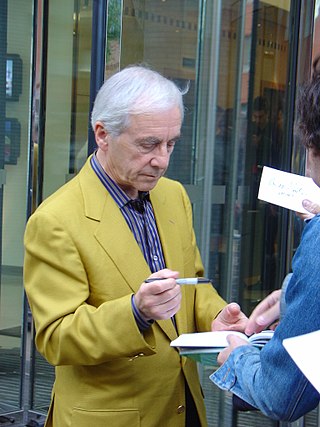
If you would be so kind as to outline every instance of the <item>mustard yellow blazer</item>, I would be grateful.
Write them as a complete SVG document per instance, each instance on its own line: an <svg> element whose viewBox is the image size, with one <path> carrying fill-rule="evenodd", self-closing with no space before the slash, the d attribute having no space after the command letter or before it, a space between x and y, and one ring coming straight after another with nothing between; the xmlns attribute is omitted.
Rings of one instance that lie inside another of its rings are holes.
<svg viewBox="0 0 320 427"><path fill-rule="evenodd" d="M170 347L170 341L178 336L171 320L156 321L144 334L140 333L131 310L131 297L150 274L149 268L135 239L115 202L98 179L88 161L78 175L46 200L29 219L25 234L25 255L24 278L25 288L35 322L37 348L50 364L56 366L56 376L46 427L185 427L185 403L184 378L188 383L200 413L202 426L206 426L205 411L196 365L192 360L180 357L176 349ZM180 277L203 276L203 267L196 244L192 223L191 205L183 186L176 182L162 178L150 193L167 267L180 272ZM202 285L184 287L181 308L175 317L178 334L189 332L210 330L211 321L226 304L210 285Z"/></svg>

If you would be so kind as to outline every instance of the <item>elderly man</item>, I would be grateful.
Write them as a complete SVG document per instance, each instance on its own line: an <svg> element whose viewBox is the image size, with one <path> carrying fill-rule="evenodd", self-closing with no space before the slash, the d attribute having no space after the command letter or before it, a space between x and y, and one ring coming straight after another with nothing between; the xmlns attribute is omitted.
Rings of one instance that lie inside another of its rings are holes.
<svg viewBox="0 0 320 427"><path fill-rule="evenodd" d="M98 149L88 160L77 176L45 201L29 219L25 235L25 287L35 322L37 348L51 364L56 366L56 377L46 427L65 427L69 426L120 427L165 427L206 426L205 410L196 365L192 360L180 357L178 352L169 344L180 333L217 329L243 329L247 320L237 304L226 305L209 283L181 287L175 282L178 277L198 277L204 274L192 224L192 212L190 202L182 185L163 177L175 144L179 143L183 112L182 93L174 83L148 68L135 66L124 69L107 80L98 93L92 113L92 124Z"/></svg>

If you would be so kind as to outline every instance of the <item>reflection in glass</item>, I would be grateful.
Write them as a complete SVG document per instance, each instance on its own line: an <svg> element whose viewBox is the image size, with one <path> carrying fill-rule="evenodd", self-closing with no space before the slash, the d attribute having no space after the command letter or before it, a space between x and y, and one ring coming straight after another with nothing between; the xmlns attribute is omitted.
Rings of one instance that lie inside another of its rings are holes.
<svg viewBox="0 0 320 427"><path fill-rule="evenodd" d="M193 202L198 243L202 244L202 233L208 233L208 223L210 231L208 264L206 268L216 287L222 295L227 295L226 289L231 285L235 287L245 308L249 310L266 291L276 286L275 277L266 280L264 265L269 245L265 245L263 236L274 226L270 243L273 266L272 272L276 272L277 226L280 215L276 212L274 221L260 219L270 216L258 204L253 194L256 189L252 181L251 160L256 154L252 136L253 122L260 123L259 138L273 138L274 143L266 148L267 156L276 156L278 167L281 163L283 98L286 85L286 77L289 11L260 2L254 2L258 8L253 11L253 2L248 2L243 10L242 2L226 1L218 2L204 2L203 11L197 2L182 1L170 2L125 0L123 7L121 50L121 68L133 63L146 63L183 86L190 82L189 93L185 96L186 116L182 131L182 141L175 147L167 174L171 178L179 180L186 186ZM207 408L209 425L217 425L221 420L221 406L219 402L219 393L206 381L211 367L200 370ZM267 98L268 105L262 109L265 116L253 118L253 102L258 95ZM232 416L230 410L226 417L226 425L230 425ZM262 417L270 427L273 422ZM259 158L259 165L268 160ZM203 257L208 249L204 244ZM279 112L277 119L273 116L275 111Z"/></svg>
<svg viewBox="0 0 320 427"><path fill-rule="evenodd" d="M276 288L280 287L278 248L279 244L279 228L282 212L281 208L259 201L257 197L262 169L264 165L279 168L284 168L284 149L283 132L288 62L288 48L289 12L290 2L286 2L287 9L273 6L263 2L253 2L256 7L252 12L251 51L255 53L251 57L251 68L255 73L248 78L249 84L248 96L245 101L247 110L247 129L243 144L242 158L243 172L242 177L244 186L249 188L247 199L241 206L240 232L242 237L241 280L243 288L242 303L248 312L253 308L256 302Z"/></svg>
<svg viewBox="0 0 320 427"><path fill-rule="evenodd" d="M46 118L39 116L39 107L40 99L39 88L44 82L39 79L36 89L36 94L34 102L34 113L35 135L38 122L45 123L45 141L40 141L43 158L43 198L45 198L69 179L81 168L87 157L87 146L91 53L92 17L92 0L74 0L65 2L58 2L51 4L48 23L49 47L48 53ZM46 415L50 401L51 390L54 379L54 367L50 366L35 349L32 355L32 368L34 373L31 405L32 409ZM35 158L35 162L42 160ZM55 64L60 64L58 69Z"/></svg>
<svg viewBox="0 0 320 427"><path fill-rule="evenodd" d="M32 1L25 0L19 7L16 1L1 2L0 48L1 76L1 81L6 83L6 88L1 93L5 96L0 97L0 242L1 246L0 257L0 414L19 412L21 405L20 391L23 360L21 356L22 319L23 303L23 281L22 276L23 254L23 237L26 209L26 187L28 144L29 83L30 79L30 53L32 38ZM15 416L11 415L8 419L15 420ZM2 418L0 424L5 422L7 418Z"/></svg>
<svg viewBox="0 0 320 427"><path fill-rule="evenodd" d="M199 7L198 2L182 1L168 2L164 1L124 0L123 5L123 14L121 48L121 68L134 63L145 63L183 87L189 83L190 87L184 98L186 112L182 130L182 141L177 144L171 158L170 165L167 172L168 176L185 184L191 184L193 180L194 160L194 143L193 139L194 127L195 87Z"/></svg>

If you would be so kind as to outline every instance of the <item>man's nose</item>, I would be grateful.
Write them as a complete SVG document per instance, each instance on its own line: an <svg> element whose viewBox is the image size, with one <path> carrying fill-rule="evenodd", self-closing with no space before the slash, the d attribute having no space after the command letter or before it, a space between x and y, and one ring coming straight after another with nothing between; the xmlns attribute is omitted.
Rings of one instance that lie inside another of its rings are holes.
<svg viewBox="0 0 320 427"><path fill-rule="evenodd" d="M166 144L159 144L153 151L153 156L151 162L153 166L157 166L163 168L167 167L169 162L170 156L171 153L168 150L168 148Z"/></svg>

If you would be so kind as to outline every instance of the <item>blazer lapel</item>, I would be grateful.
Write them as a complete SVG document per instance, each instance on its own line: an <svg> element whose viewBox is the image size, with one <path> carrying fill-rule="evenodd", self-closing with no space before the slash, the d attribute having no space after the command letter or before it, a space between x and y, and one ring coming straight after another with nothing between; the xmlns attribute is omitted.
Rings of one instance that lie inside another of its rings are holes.
<svg viewBox="0 0 320 427"><path fill-rule="evenodd" d="M108 197L100 224L96 233L96 238L113 260L115 265L119 266L119 269L133 292L137 292L142 283L151 273L151 272L137 243L123 216L111 197ZM174 325L171 319L157 321L162 330L166 333L171 340L175 339L177 335Z"/></svg>
<svg viewBox="0 0 320 427"><path fill-rule="evenodd" d="M148 265L138 245L121 212L110 195L106 201L104 212L101 218L101 222L96 232L96 238L111 258L132 290L137 292L141 284L151 273Z"/></svg>
<svg viewBox="0 0 320 427"><path fill-rule="evenodd" d="M176 216L172 215L172 207L168 206L166 202L166 195L156 191L151 193L150 198L153 206L158 230L166 263L166 267L172 269L172 270L183 271L183 257L180 237L176 230L177 225L176 223L177 219Z"/></svg>
<svg viewBox="0 0 320 427"><path fill-rule="evenodd" d="M85 215L90 218L98 222L95 234L96 239L112 259L133 292L137 292L142 283L151 273L150 269L137 243L120 210L110 195L100 183L89 163L87 162L80 172L79 177L83 193L85 208ZM151 196L151 199L155 213L159 233L166 261L167 267L178 270L182 264L180 242L175 239L174 233L175 221L168 214L165 208L165 199ZM168 336L172 340L177 337L177 333L171 319L156 321L161 328Z"/></svg>
<svg viewBox="0 0 320 427"><path fill-rule="evenodd" d="M150 274L150 270L138 245L123 216L120 210L93 170L88 160L79 173L79 178L83 196L85 215L98 223L95 232L95 236L98 242L113 260L115 265L121 273L130 288L133 292L137 292L141 284Z"/></svg>
<svg viewBox="0 0 320 427"><path fill-rule="evenodd" d="M172 215L172 207L168 206L165 192L157 191L157 187L150 193L150 199L152 203L154 211L165 260L167 268L178 271L184 271L182 247L179 234L176 230L177 225L176 223L177 219L175 215ZM171 319L158 321L159 325L165 332L171 340L172 340L179 335ZM182 299L181 307L177 316L182 317L182 321L184 324L185 303L184 299Z"/></svg>

